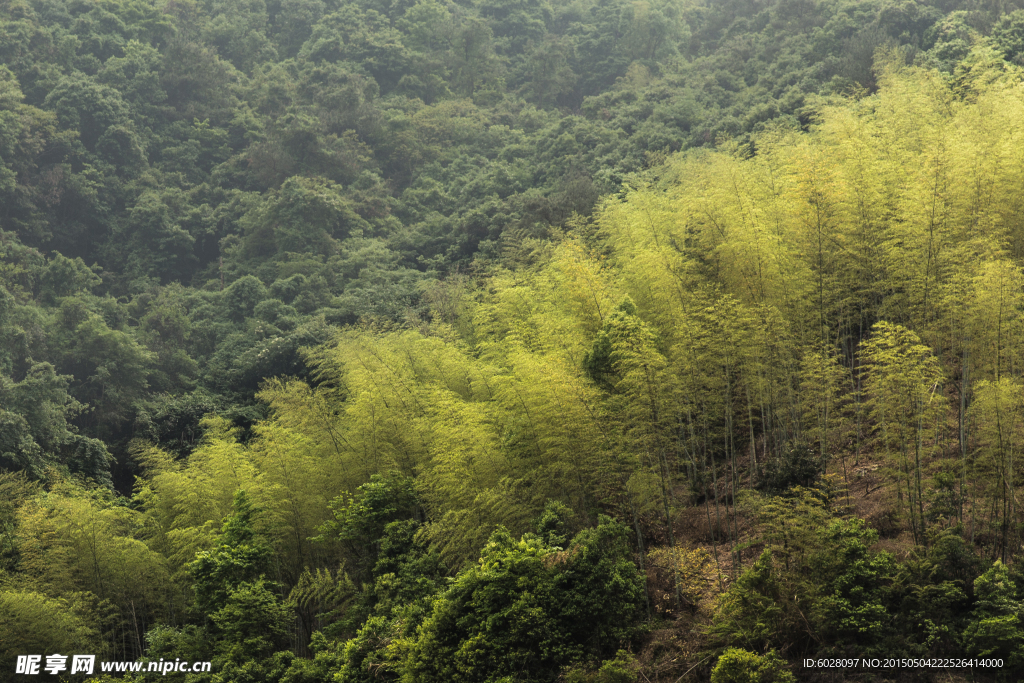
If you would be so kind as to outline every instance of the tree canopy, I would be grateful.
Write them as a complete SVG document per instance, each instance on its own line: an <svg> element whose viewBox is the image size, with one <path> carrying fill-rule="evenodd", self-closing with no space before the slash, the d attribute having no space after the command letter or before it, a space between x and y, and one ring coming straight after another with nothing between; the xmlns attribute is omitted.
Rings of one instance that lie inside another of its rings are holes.
<svg viewBox="0 0 1024 683"><path fill-rule="evenodd" d="M1015 680L1024 669L1020 448L1024 442L1024 203L1024 4L946 0L574 0L269 0L11 0L0 3L0 667L27 653L93 652L108 660L211 660L189 683L747 681L811 680L799 659L886 656L1002 659L1002 667L973 671L978 680Z"/></svg>

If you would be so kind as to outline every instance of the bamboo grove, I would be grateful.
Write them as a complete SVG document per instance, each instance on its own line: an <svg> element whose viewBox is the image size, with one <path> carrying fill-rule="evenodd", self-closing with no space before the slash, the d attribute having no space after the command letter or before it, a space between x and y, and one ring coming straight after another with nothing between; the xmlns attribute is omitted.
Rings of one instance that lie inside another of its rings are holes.
<svg viewBox="0 0 1024 683"><path fill-rule="evenodd" d="M184 459L141 439L132 448L140 470L131 504L68 481L44 488L14 476L3 479L11 519L2 541L18 553L22 579L4 573L0 599L10 614L36 614L66 649L103 637L127 658L151 652L163 626L182 628L197 593L197 556L215 562L232 519L245 521L273 551L271 578L299 617L288 642L301 654L330 651L319 631L355 599L361 560L344 548L336 532L368 484L399 476L418 503L415 542L462 587L481 553L507 542L491 534L501 526L517 539L556 501L570 529L604 528L606 514L620 522L643 577L671 565L671 603L695 606L702 591L720 596L710 621L729 616L729 595L767 565L759 550L786 534L784 512L772 513L764 536L752 537L748 498L826 479L853 510L865 466L879 466L876 492L892 512L904 548L927 549L952 531L1004 573L1022 548L1021 460L1024 443L1024 79L1019 69L980 46L950 75L909 65L898 48L876 56L879 90L820 99L808 130L778 122L744 142L676 154L655 175L631 177L622 193L605 198L592 218L577 217L550 239L506 238L502 264L451 275L423 289L429 312L400 322L369 317L338 332L330 342L303 350L313 376L267 378L258 396L270 409L246 440L224 417L207 417L201 444ZM412 628L407 615L387 622L373 667L387 680L444 680L426 665L438 644ZM355 680L356 645L343 646L338 680ZM564 538L545 566L572 563ZM688 535L677 522L687 514L706 535ZM796 539L777 558L796 557ZM528 534L516 552L533 553Z"/></svg>
<svg viewBox="0 0 1024 683"><path fill-rule="evenodd" d="M309 492L297 498L327 502L330 491L351 489L375 474L395 470L416 477L424 496L431 535L453 562L471 557L483 539L473 535L498 523L521 529L548 499L563 500L583 521L609 509L632 525L645 515L668 517L699 500L721 531L720 550L736 542L729 503L744 488L756 487L800 448L851 485L851 468L868 460L882 463L899 513L917 544L927 545L930 525L961 523L986 554L1009 561L1020 547L1017 463L1024 424L1021 334L1024 231L1024 93L1017 70L981 50L953 78L900 64L900 55L887 55L879 94L824 102L810 134L778 127L740 148L688 153L670 161L658 181L642 182L605 202L591 226L581 223L553 242L518 242L507 247L524 266L479 279L455 275L426 292L433 316L398 326L367 323L308 353L318 372L316 386L284 378L267 383L261 395L274 414L247 448L215 439L199 453L231 452L266 489L266 505L280 509L280 490ZM185 494L159 466L146 486L156 500ZM281 510L291 528L312 529L317 514ZM221 507L193 525L224 516L237 480L222 488ZM197 454L187 468L212 468Z"/></svg>
<svg viewBox="0 0 1024 683"><path fill-rule="evenodd" d="M496 524L522 532L548 499L564 501L585 526L607 511L629 524L642 557L651 524L664 531L658 543L675 548L670 521L683 508L702 505L720 572L742 538L735 504L742 490L760 486L799 452L853 487L852 469L866 462L881 463L896 512L917 545L927 545L933 528L958 524L986 556L1009 561L1021 547L1018 464L1024 432L1024 358L1020 347L1024 280L1019 263L1024 247L1024 93L1019 72L981 50L954 78L902 65L899 53L884 57L879 94L824 102L810 134L778 127L746 146L685 154L670 161L658 181L642 182L606 201L591 225L581 223L553 242L511 242L509 258L525 265L478 279L455 275L426 292L433 316L398 326L367 323L308 353L318 371L316 387L293 379L268 382L260 396L273 410L250 445L241 447L228 435L213 438L184 465L154 458L142 490L170 545L168 557L189 557L203 527L230 512L230 491L248 485L273 514L293 583L316 551L305 546L336 490L352 490L372 475L395 470L416 478L426 509L426 534L453 567L470 560ZM188 521L173 513L188 495L209 502L210 510Z"/></svg>

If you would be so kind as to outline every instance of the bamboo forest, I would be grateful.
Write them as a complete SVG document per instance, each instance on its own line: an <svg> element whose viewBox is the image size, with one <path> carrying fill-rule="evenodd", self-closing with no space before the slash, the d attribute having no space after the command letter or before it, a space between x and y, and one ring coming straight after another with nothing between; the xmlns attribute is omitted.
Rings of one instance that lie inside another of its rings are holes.
<svg viewBox="0 0 1024 683"><path fill-rule="evenodd" d="M0 680L221 683L598 683L997 682L1024 676L1024 0L0 0Z"/></svg>

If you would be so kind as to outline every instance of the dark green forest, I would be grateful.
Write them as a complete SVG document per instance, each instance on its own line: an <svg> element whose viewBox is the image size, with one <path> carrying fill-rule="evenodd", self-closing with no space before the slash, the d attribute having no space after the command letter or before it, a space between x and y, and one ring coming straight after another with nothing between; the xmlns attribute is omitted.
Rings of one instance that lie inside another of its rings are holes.
<svg viewBox="0 0 1024 683"><path fill-rule="evenodd" d="M0 0L0 679L14 681L18 655L96 654L100 660L212 661L211 672L170 676L191 683L793 683L797 681L1014 681L1024 677L1024 422L1024 0ZM806 659L962 658L972 667L807 667ZM97 675L41 674L52 680L151 680Z"/></svg>

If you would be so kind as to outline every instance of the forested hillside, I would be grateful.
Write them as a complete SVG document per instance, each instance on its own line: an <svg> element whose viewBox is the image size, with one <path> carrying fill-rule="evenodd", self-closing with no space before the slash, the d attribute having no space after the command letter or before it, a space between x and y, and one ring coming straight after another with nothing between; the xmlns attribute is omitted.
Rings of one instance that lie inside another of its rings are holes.
<svg viewBox="0 0 1024 683"><path fill-rule="evenodd" d="M194 683L546 683L1018 680L1024 673L1024 515L1018 471L1024 450L1024 2L875 0L415 0L0 0L0 672L12 681L18 655L96 654L103 660L212 661L212 672L176 676ZM805 658L971 658L971 669L805 667Z"/></svg>

